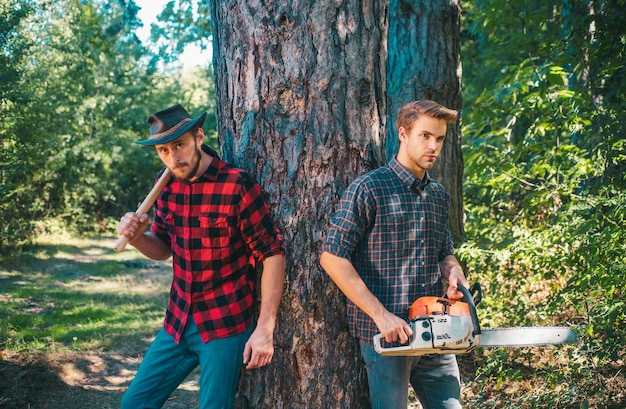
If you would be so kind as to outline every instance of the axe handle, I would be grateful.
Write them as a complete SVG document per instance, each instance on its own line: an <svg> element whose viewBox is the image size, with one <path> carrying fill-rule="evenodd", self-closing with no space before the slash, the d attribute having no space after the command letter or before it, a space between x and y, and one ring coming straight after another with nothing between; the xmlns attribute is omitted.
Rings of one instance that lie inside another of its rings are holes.
<svg viewBox="0 0 626 409"><path fill-rule="evenodd" d="M151 191L139 206L136 212L135 212L137 216L140 216L147 213L147 212L151 207L165 186L169 181L171 174L167 167L159 179L154 185ZM116 242L113 247L114 251L121 252L125 249L125 247L128 243L129 238L125 236L121 235Z"/></svg>

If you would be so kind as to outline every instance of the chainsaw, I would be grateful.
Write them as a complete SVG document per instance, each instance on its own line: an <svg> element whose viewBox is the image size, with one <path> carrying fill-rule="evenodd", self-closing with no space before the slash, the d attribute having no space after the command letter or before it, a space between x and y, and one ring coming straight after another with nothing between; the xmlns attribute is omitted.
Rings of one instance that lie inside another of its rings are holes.
<svg viewBox="0 0 626 409"><path fill-rule="evenodd" d="M577 339L577 335L572 329L565 327L529 327L481 329L476 311L476 307L482 298L482 291L479 284L475 283L469 290L463 286L458 286L466 302L439 297L420 297L411 306L409 310L409 324L413 332L407 345L383 347L384 340L381 334L375 335L373 339L375 349L379 354L387 356L419 356L441 354L468 354L477 347L501 348L506 347L529 347L573 342Z"/></svg>

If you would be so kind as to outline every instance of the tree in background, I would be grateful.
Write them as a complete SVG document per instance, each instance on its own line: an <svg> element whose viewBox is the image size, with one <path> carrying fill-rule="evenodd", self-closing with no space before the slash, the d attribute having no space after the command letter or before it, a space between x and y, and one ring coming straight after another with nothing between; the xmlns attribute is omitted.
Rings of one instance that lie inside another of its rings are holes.
<svg viewBox="0 0 626 409"><path fill-rule="evenodd" d="M34 11L32 4L28 1L13 0L0 3L0 78L0 143L0 215L0 254L4 254L21 245L28 239L32 226L31 219L40 212L36 205L31 202L32 194L28 185L28 180L20 176L42 166L44 159L42 154L36 147L44 142L42 136L31 138L33 125L24 121L24 105L30 98L28 90L24 88L25 80L25 69L32 44L31 40L21 35L21 28Z"/></svg>
<svg viewBox="0 0 626 409"><path fill-rule="evenodd" d="M262 371L246 372L242 380L238 402L241 407L341 407L360 408L369 406L365 374L355 340L348 335L343 296L321 270L318 263L319 249L329 218L344 188L357 176L385 163L386 87L387 1L376 1L333 3L312 1L298 3L279 1L271 5L249 2L211 2L219 137L224 157L259 178L274 214L286 238L288 263L286 293L280 308L276 334L277 350L273 364ZM429 33L419 41L438 38L443 43L442 26L449 29L450 51L437 59L440 65L437 80L458 92L459 6L445 1L425 4L422 9L432 11L448 24L423 27ZM402 98L425 97L451 98L443 102L459 107L459 95L441 94L435 84L407 80L408 74L403 77L415 92ZM424 69L425 60L414 61L395 54L394 68L399 72ZM432 92L419 92L429 86L433 87ZM393 94L392 101L401 99Z"/></svg>
<svg viewBox="0 0 626 409"><path fill-rule="evenodd" d="M157 45L161 57L168 62L175 62L177 57L182 53L188 45L195 45L202 49L206 49L211 41L211 24L209 2L200 0L174 0L167 3L159 15L157 22L152 23L150 32L153 43Z"/></svg>
<svg viewBox="0 0 626 409"><path fill-rule="evenodd" d="M387 103L386 154L388 161L397 153L399 142L395 125L395 119L402 105L409 101L421 99L432 99L452 109L461 110L462 101L461 94L460 25L461 9L457 0L418 1L411 2L392 0L389 3L389 25L387 45ZM463 201L462 191L463 161L461 150L461 114L457 123L448 127L448 132L440 158L429 174L444 185L451 196L450 224L456 244L460 243L464 232Z"/></svg>
<svg viewBox="0 0 626 409"><path fill-rule="evenodd" d="M368 400L365 376L355 342L347 333L344 300L319 267L319 249L325 226L341 191L355 175L379 166L384 162L384 52L386 5L375 1L342 3L278 1L272 5L233 1L223 2L212 1L211 5L213 26L219 137L224 158L249 171L259 179L276 220L285 236L288 265L285 295L280 309L275 338L277 350L272 365L262 371L246 372L242 381L238 400L241 407L363 407Z"/></svg>

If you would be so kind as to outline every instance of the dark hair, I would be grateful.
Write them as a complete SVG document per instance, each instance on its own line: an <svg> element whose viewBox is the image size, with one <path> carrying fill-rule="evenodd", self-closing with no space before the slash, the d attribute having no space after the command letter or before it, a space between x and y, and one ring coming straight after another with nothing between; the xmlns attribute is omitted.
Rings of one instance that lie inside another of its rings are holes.
<svg viewBox="0 0 626 409"><path fill-rule="evenodd" d="M414 122L422 115L445 120L447 123L451 123L455 122L458 116L458 111L444 107L438 103L430 100L419 100L407 103L402 106L396 120L396 126L398 130L403 126L408 132L412 129Z"/></svg>

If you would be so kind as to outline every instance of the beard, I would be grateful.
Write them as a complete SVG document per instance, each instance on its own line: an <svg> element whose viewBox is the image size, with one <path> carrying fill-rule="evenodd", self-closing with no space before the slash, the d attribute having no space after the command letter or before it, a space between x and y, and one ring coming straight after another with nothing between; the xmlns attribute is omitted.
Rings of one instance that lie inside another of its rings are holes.
<svg viewBox="0 0 626 409"><path fill-rule="evenodd" d="M200 165L201 159L201 155L200 151L196 145L195 150L193 158L191 159L191 163L182 163L173 169L170 169L176 178L182 181L189 182L195 179ZM189 167L189 170L185 172L184 169Z"/></svg>

